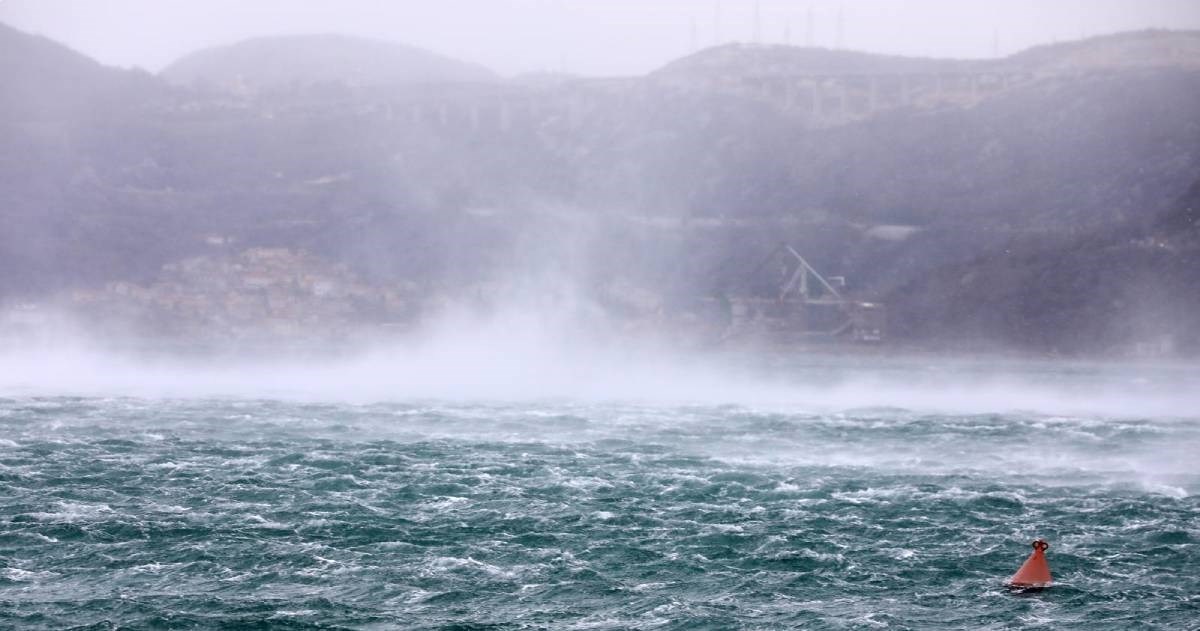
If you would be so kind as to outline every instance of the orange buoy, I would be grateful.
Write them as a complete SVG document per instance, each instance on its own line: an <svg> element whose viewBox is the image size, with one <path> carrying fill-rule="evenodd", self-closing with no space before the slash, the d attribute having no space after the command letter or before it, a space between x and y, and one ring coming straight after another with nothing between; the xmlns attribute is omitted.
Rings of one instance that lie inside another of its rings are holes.
<svg viewBox="0 0 1200 631"><path fill-rule="evenodd" d="M1049 546L1045 540L1038 538L1031 543L1034 550L1031 554L1009 581L1007 585L1014 588L1041 588L1049 586L1052 580L1050 570L1044 552Z"/></svg>

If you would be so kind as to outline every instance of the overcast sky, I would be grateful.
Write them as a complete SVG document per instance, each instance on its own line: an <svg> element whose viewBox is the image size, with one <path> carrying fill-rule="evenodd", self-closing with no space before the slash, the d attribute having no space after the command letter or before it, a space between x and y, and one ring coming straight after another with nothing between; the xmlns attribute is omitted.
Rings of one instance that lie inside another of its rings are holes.
<svg viewBox="0 0 1200 631"><path fill-rule="evenodd" d="M1134 29L1155 28L1200 29L1200 0L0 0L0 21L20 29L49 36L105 63L157 70L182 55L200 48L263 35L326 32L362 35L405 43L488 66L504 74L551 70L590 75L641 74L694 50L723 41L756 41L852 48L876 52L947 57L983 57L1014 52L1038 44Z"/></svg>

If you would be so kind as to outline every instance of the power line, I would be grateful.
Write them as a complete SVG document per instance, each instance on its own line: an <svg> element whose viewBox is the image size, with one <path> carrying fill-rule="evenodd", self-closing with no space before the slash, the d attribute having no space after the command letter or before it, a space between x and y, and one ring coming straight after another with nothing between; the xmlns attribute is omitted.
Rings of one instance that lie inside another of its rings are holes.
<svg viewBox="0 0 1200 631"><path fill-rule="evenodd" d="M840 49L844 48L845 30L845 24L844 5L839 4L837 13L836 28L835 49Z"/></svg>
<svg viewBox="0 0 1200 631"><path fill-rule="evenodd" d="M756 0L753 6L753 32L752 43L757 44L761 44L761 2Z"/></svg>
<svg viewBox="0 0 1200 631"><path fill-rule="evenodd" d="M811 6L809 6L807 12L807 20L804 44L805 46L810 48L814 46L815 42L814 37L815 24L814 17L814 12Z"/></svg>
<svg viewBox="0 0 1200 631"><path fill-rule="evenodd" d="M720 0L715 0L714 5L714 20L713 24L714 42L714 46L718 46L722 43L721 30L721 4Z"/></svg>

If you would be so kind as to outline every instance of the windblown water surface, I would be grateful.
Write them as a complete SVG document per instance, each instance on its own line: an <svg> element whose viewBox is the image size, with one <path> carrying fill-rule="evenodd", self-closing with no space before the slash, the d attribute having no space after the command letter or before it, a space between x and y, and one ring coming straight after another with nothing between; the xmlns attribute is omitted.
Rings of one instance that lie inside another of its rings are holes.
<svg viewBox="0 0 1200 631"><path fill-rule="evenodd" d="M132 381L93 379L57 389L10 366L0 407L0 628L779 629L1194 628L1200 618L1200 474L1194 461L1200 442L1194 372L1181 367L1125 369L1014 363L985 379L977 366L893 362L872 368L814 361L778 369L769 388L704 378L657 399L619 379L578 396L550 386L542 397L528 381L511 396L419 396L419 389L377 374L374 390L345 384L353 397L315 386L291 396L255 397L235 385L251 373L193 375L208 388L140 391ZM1013 595L1002 588L1037 536L1047 537L1056 586L1039 594Z"/></svg>

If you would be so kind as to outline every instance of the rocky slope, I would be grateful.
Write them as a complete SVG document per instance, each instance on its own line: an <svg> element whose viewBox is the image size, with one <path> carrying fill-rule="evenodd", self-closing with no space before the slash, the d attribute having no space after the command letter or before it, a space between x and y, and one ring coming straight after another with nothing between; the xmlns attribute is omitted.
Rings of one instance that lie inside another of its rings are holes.
<svg viewBox="0 0 1200 631"><path fill-rule="evenodd" d="M1118 223L1075 235L1051 234L1010 240L1004 247L986 251L962 263L937 267L928 277L912 280L887 296L894 324L912 337L944 345L971 345L983 340L1054 353L1068 353L1097 348L1128 354L1151 356L1180 353L1192 355L1200 351L1200 224L1200 179L1196 181L1167 212L1150 219Z"/></svg>

